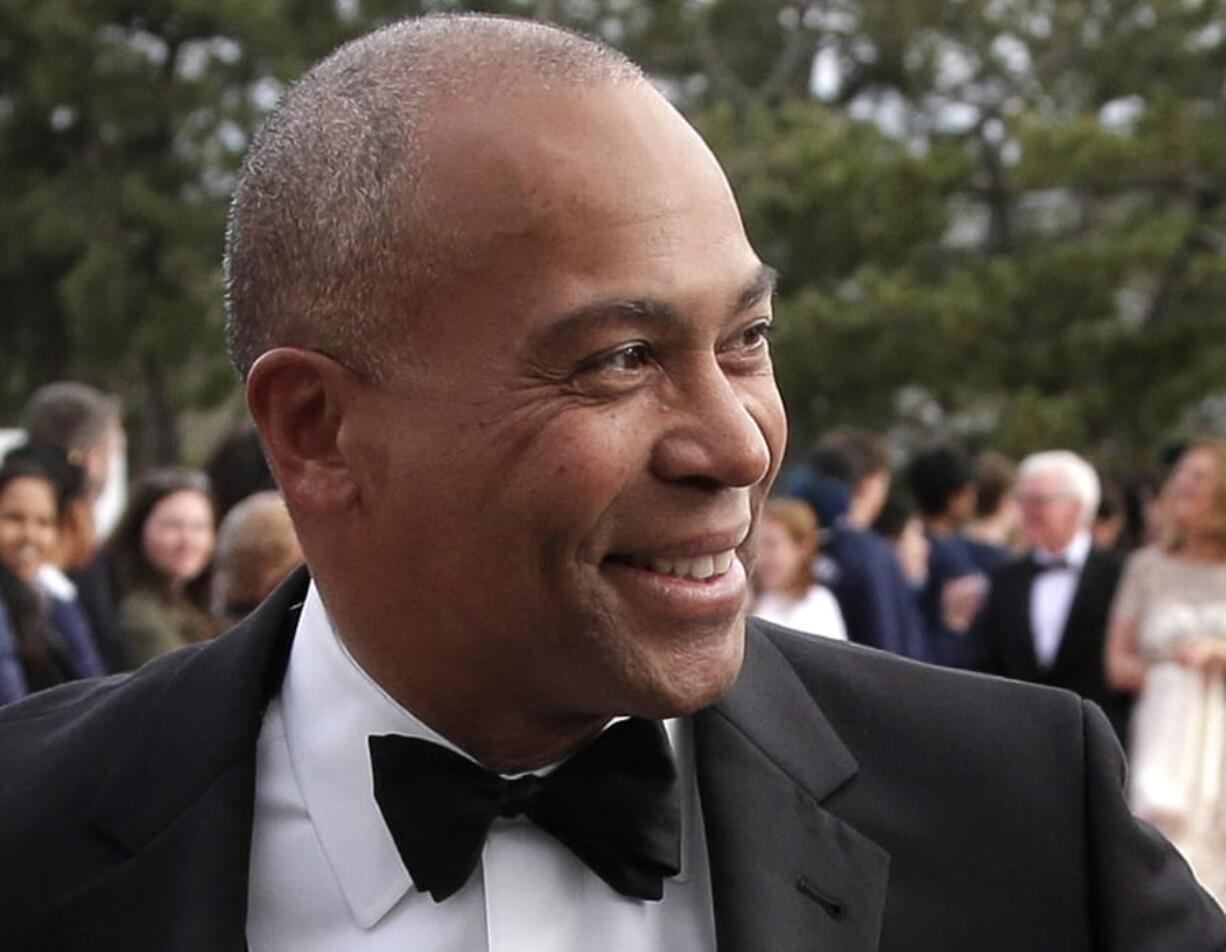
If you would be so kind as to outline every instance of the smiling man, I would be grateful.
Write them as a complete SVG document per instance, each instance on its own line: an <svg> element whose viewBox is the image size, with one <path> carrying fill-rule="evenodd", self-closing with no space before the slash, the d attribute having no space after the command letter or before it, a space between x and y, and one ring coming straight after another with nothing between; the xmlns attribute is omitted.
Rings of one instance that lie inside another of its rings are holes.
<svg viewBox="0 0 1226 952"><path fill-rule="evenodd" d="M293 87L254 143L234 198L227 252L231 349L309 564L233 633L118 679L44 695L0 715L0 759L24 767L0 779L0 852L22 875L1 893L0 918L21 949L492 950L612 952L954 950L1221 949L1223 919L1164 840L1129 818L1119 791L1119 755L1101 715L1069 694L936 670L854 646L820 643L744 619L757 519L782 457L786 427L768 350L773 273L753 252L722 170L698 135L618 52L558 29L509 19L457 17L404 21L341 48Z"/></svg>

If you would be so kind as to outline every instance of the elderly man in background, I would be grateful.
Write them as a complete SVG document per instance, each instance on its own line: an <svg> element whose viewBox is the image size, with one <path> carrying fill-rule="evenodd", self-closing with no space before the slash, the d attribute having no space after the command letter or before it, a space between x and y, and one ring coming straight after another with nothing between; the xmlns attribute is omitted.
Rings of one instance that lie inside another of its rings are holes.
<svg viewBox="0 0 1226 952"><path fill-rule="evenodd" d="M979 669L1011 678L1069 689L1101 706L1122 738L1128 711L1126 697L1110 689L1106 683L1104 654L1109 612L1123 566L1117 554L1093 546L1092 527L1098 507L1100 491L1097 473L1089 463L1072 452L1056 450L1034 454L1022 461L1015 490L1023 537L1030 550L1027 555L1000 568L992 575L987 603L977 623L975 635Z"/></svg>
<svg viewBox="0 0 1226 952"><path fill-rule="evenodd" d="M1120 753L1101 714L1069 694L954 672L745 620L758 520L784 451L786 425L767 346L774 274L753 252L722 169L697 133L619 52L541 23L469 16L403 21L342 47L293 86L253 143L233 204L228 244L231 348L308 564L231 634L156 660L133 675L36 696L0 716L0 787L1 920L8 948L142 952L353 952L414 949L424 952L856 952L1216 950L1226 947L1226 921L1166 841L1130 818L1119 787Z"/></svg>

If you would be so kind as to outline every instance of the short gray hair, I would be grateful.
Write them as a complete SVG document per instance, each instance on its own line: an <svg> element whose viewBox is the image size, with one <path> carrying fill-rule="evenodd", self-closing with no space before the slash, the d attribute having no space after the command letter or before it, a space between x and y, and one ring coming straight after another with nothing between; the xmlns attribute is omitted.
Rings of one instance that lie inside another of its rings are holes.
<svg viewBox="0 0 1226 952"><path fill-rule="evenodd" d="M51 444L69 454L82 453L103 447L109 437L121 427L120 405L118 400L86 384L74 381L59 381L42 386L30 396L23 411L22 424L30 442Z"/></svg>
<svg viewBox="0 0 1226 952"><path fill-rule="evenodd" d="M1100 482L1094 467L1079 455L1067 450L1051 450L1033 454L1025 458L1019 466L1017 480L1019 484L1028 478L1043 473L1056 473L1063 479L1067 492L1079 500L1081 507L1081 521L1084 526L1090 526L1096 517L1101 494Z"/></svg>
<svg viewBox="0 0 1226 952"><path fill-rule="evenodd" d="M318 350L378 379L387 377L390 320L415 313L414 299L448 260L448 249L422 211L423 182L429 175L429 157L421 154L420 139L432 105L444 96L474 100L534 79L540 84L582 85L642 81L642 72L622 54L597 40L555 26L510 18L476 15L438 15L400 21L345 44L316 65L291 88L254 138L235 190L226 235L227 342L236 367L244 378L259 355L275 346L290 345Z"/></svg>

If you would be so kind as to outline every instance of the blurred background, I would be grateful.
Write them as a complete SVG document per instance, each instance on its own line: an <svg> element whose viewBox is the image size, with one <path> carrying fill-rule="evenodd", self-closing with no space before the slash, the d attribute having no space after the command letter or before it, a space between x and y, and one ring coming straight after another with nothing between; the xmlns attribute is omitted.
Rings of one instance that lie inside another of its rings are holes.
<svg viewBox="0 0 1226 952"><path fill-rule="evenodd" d="M389 19L430 11L481 10L543 18L600 35L635 57L711 141L731 176L758 252L782 271L777 362L799 454L832 424L859 424L886 434L900 452L938 438L1017 455L1060 444L1122 470L1152 460L1162 445L1189 433L1226 430L1226 4L1220 0L830 0L808 3L743 0L524 0L473 4L338 0L3 0L0 23L0 427L13 426L28 395L48 380L80 379L121 397L134 470L171 462L199 463L244 414L237 380L223 353L220 260L228 195L245 146L288 82L334 45Z"/></svg>

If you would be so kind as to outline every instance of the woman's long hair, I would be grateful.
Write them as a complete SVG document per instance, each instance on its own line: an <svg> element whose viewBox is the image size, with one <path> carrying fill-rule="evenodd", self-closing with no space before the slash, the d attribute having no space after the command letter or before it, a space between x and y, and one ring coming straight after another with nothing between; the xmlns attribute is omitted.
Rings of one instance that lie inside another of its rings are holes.
<svg viewBox="0 0 1226 952"><path fill-rule="evenodd" d="M175 590L170 579L150 562L144 550L143 539L145 525L155 507L165 498L179 492L188 491L201 493L213 504L208 479L202 472L184 468L169 467L152 470L143 475L133 486L129 502L106 546L105 556L117 600L138 591L148 592L167 602L183 601L203 613L207 613L208 596L211 568L189 582L180 593Z"/></svg>

